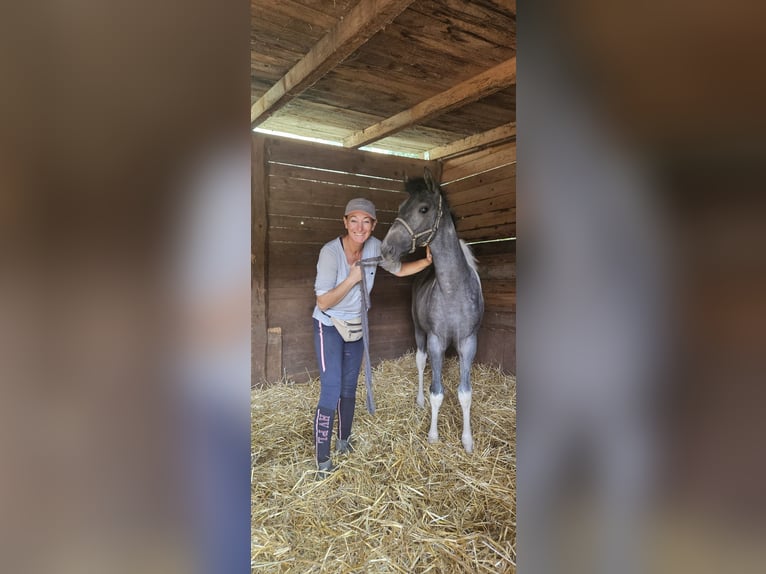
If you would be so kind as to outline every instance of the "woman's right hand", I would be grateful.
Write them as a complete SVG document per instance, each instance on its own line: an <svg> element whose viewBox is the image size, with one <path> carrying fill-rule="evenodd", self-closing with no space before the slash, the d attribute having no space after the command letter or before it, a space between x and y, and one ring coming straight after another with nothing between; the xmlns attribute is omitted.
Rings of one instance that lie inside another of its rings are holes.
<svg viewBox="0 0 766 574"><path fill-rule="evenodd" d="M362 266L355 264L351 266L347 279L349 282L350 280L352 286L356 284L361 281L362 277Z"/></svg>

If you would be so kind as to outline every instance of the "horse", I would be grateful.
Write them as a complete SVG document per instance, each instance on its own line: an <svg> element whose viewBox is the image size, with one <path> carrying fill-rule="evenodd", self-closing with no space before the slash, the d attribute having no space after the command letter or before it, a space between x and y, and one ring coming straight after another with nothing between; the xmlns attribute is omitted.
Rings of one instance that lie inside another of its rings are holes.
<svg viewBox="0 0 766 574"><path fill-rule="evenodd" d="M471 367L477 348L477 335L483 314L484 306L481 285L474 258L468 245L458 238L451 212L442 191L426 167L423 178L407 179L404 185L410 196L400 205L397 216L382 242L381 255L386 260L399 260L403 254L414 252L417 247L430 246L433 264L426 270L418 274L413 285L412 312L417 350L418 390L416 401L419 407L424 407L423 378L427 359L431 360L432 380L430 388L431 422L428 438L430 444L438 441L438 414L443 400L442 371L444 353L452 343L457 350L460 364L460 379L458 395L463 414L462 444L467 454L473 451L473 440L470 421L472 390L470 375Z"/></svg>

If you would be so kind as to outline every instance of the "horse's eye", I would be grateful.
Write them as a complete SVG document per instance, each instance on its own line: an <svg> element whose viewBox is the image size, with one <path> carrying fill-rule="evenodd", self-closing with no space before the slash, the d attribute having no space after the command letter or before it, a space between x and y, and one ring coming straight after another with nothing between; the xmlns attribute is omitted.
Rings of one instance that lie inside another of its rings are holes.
<svg viewBox="0 0 766 574"><path fill-rule="evenodd" d="M419 212L422 214L428 213L427 212L429 208L426 206L424 206L419 209Z"/></svg>

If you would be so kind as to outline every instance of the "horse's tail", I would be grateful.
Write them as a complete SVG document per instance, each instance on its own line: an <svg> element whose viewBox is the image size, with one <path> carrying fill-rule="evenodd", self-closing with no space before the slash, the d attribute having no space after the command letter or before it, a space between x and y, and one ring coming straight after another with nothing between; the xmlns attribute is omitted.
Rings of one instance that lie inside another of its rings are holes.
<svg viewBox="0 0 766 574"><path fill-rule="evenodd" d="M478 273L477 264L477 260L474 256L470 247L464 240L460 239L460 246L466 261L476 276L477 280L481 285L480 278Z"/></svg>

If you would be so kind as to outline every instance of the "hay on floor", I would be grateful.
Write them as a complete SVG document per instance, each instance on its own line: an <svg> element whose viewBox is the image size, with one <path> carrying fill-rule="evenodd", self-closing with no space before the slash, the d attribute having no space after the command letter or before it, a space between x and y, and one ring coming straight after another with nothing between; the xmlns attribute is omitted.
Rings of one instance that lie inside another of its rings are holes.
<svg viewBox="0 0 766 574"><path fill-rule="evenodd" d="M373 371L376 415L366 413L363 375L360 379L353 432L356 452L342 456L332 453L338 468L328 480L316 482L311 421L319 393L318 380L305 384L279 384L252 392L252 566L254 572L367 572L394 573L515 572L515 410L515 378L481 365L474 365L472 420L475 452L466 455L461 444L462 415L456 391L459 372L456 358L446 360L444 372L445 396L439 419L440 443L427 443L431 407L420 409L415 403L417 376L414 353L382 363ZM426 371L426 398L430 370Z"/></svg>

